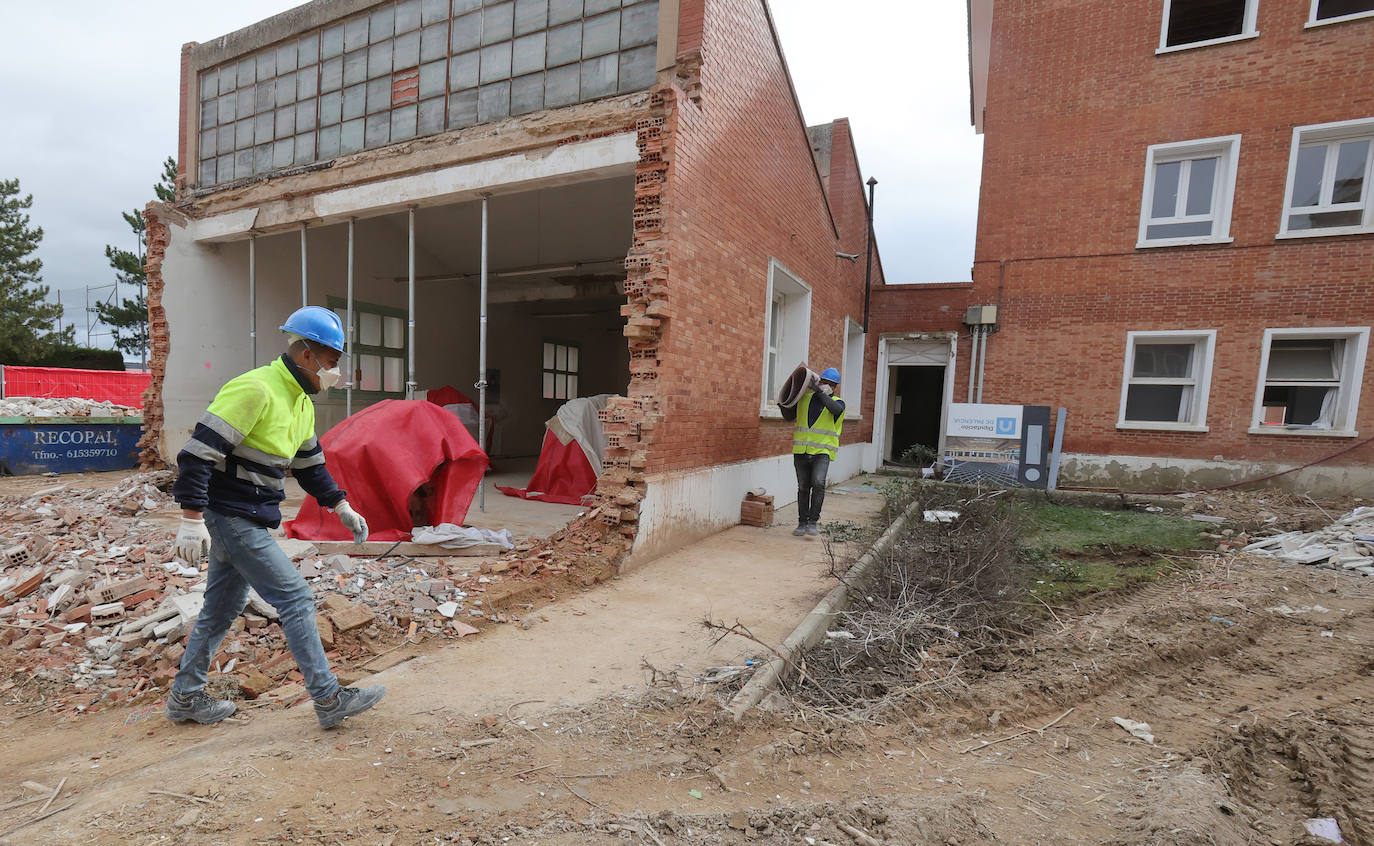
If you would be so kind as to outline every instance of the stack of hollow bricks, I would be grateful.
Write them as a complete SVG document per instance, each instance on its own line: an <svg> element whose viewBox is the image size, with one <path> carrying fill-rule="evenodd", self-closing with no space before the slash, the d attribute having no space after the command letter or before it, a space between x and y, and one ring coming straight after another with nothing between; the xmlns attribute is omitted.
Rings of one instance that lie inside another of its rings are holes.
<svg viewBox="0 0 1374 846"><path fill-rule="evenodd" d="M145 261L145 270L147 286L147 303L150 321L149 334L150 349L149 364L151 378L143 396L143 433L138 443L140 465L145 468L161 465L159 442L163 426L163 415L162 389L170 346L170 338L165 310L162 304L163 284L161 269L169 237L168 225L156 213L151 203L145 213L147 251Z"/></svg>
<svg viewBox="0 0 1374 846"><path fill-rule="evenodd" d="M644 474L651 435L661 417L657 397L660 340L663 321L673 317L669 297L666 239L663 230L665 186L670 152L665 130L667 107L673 89L660 85L652 92L649 113L636 122L639 159L636 167L633 244L627 256L626 302L621 314L628 319L623 333L628 338L630 381L627 397L612 397L600 414L607 443L603 472L599 478L597 492L602 500L600 520L629 539L637 530L639 504L644 495Z"/></svg>

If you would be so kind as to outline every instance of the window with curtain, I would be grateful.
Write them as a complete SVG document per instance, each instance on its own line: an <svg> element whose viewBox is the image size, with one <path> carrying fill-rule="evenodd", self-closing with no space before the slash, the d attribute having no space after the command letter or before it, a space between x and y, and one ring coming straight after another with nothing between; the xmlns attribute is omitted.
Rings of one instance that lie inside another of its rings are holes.
<svg viewBox="0 0 1374 846"><path fill-rule="evenodd" d="M1341 367L1345 343L1343 339L1275 339L1270 345L1263 397L1263 425L1278 426L1306 426L1331 429L1341 383Z"/></svg>

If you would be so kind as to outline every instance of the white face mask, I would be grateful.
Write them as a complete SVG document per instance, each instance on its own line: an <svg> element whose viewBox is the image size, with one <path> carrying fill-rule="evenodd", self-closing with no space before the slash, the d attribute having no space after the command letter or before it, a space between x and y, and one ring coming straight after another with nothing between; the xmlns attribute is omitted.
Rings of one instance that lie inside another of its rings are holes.
<svg viewBox="0 0 1374 846"><path fill-rule="evenodd" d="M316 372L317 377L319 380L321 390L327 390L331 388L339 382L341 377L341 373L337 364L334 368L328 369L322 369Z"/></svg>
<svg viewBox="0 0 1374 846"><path fill-rule="evenodd" d="M329 369L320 368L309 372L316 376L319 382L319 390L324 391L329 389L338 384L341 378L341 374L338 363L334 367ZM316 362L322 364L317 356L316 357ZM315 348L311 347L312 355Z"/></svg>

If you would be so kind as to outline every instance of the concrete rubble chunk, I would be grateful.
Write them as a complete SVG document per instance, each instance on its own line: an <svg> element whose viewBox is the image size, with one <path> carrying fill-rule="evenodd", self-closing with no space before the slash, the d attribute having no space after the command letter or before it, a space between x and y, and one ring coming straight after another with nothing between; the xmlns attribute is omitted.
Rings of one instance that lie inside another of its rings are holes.
<svg viewBox="0 0 1374 846"><path fill-rule="evenodd" d="M1334 554L1332 549L1321 546L1311 546L1281 554L1279 559L1293 563L1304 564L1314 564L1329 559Z"/></svg>
<svg viewBox="0 0 1374 846"><path fill-rule="evenodd" d="M1335 520L1327 527L1309 532L1294 531L1256 540L1243 548L1243 552L1280 558L1284 562L1316 566L1363 575L1374 573L1374 507L1362 506Z"/></svg>
<svg viewBox="0 0 1374 846"><path fill-rule="evenodd" d="M204 606L204 594L196 592L170 597L168 601L182 619L190 623L196 619Z"/></svg>
<svg viewBox="0 0 1374 846"><path fill-rule="evenodd" d="M317 547L309 541L297 539L286 538L277 540L278 545L289 559L296 560L317 554Z"/></svg>
<svg viewBox="0 0 1374 846"><path fill-rule="evenodd" d="M254 589L250 588L249 590L247 607L260 616L268 620L273 621L279 620L279 615L274 606L264 600Z"/></svg>
<svg viewBox="0 0 1374 846"><path fill-rule="evenodd" d="M349 632L370 624L376 619L375 613L368 607L351 602L345 598L336 594L331 596L332 605L327 601L326 606L328 610L327 616L338 632Z"/></svg>
<svg viewBox="0 0 1374 846"><path fill-rule="evenodd" d="M1205 514L1193 513L1189 517L1196 521L1204 522L1214 524L1220 524L1228 522L1226 517Z"/></svg>

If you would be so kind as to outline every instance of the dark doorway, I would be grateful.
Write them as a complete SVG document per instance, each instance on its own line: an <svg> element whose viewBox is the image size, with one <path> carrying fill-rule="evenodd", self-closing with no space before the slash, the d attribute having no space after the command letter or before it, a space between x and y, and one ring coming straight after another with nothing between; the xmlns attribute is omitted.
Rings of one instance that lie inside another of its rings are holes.
<svg viewBox="0 0 1374 846"><path fill-rule="evenodd" d="M898 460L907 449L916 444L921 444L938 451L944 391L945 368L934 366L898 366L892 368L894 378L893 413L890 460Z"/></svg>

